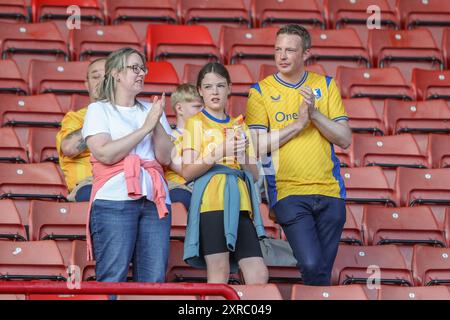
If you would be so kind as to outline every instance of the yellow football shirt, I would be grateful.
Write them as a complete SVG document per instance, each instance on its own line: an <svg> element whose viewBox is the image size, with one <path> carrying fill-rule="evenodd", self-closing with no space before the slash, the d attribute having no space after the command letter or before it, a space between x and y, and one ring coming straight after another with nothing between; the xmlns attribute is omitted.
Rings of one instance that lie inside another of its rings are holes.
<svg viewBox="0 0 450 320"><path fill-rule="evenodd" d="M172 129L172 135L174 139L173 141L176 153L176 158L181 158L182 156L182 146L183 136L182 131L178 129L174 129L173 131ZM177 173L168 167L165 172L165 177L167 181L170 181L181 185L186 183L186 180L181 176Z"/></svg>
<svg viewBox="0 0 450 320"><path fill-rule="evenodd" d="M311 122L303 131L280 148L263 159L263 165L265 172L271 206L275 206L276 202L290 195L321 195L339 198L345 198L345 188L340 172L340 163L335 154L333 146ZM340 94L335 82L331 77L321 75L311 72L305 72L301 80L295 84L291 84L284 81L276 74L267 77L250 88L245 120L250 129L262 129L273 132L282 129L298 118L298 109L304 99L299 92L299 87L308 86L314 90L316 107L322 114L334 121L348 120Z"/></svg>
<svg viewBox="0 0 450 320"><path fill-rule="evenodd" d="M69 111L64 117L61 123L61 129L56 136L56 146L59 157L59 164L64 174L69 193L76 185L76 184L88 177L92 176L92 167L89 159L90 155L90 151L87 149L75 157L73 158L64 155L61 150L61 143L63 139L73 132L82 128L87 110L87 108L83 108L75 112Z"/></svg>
<svg viewBox="0 0 450 320"><path fill-rule="evenodd" d="M183 150L191 149L196 151L203 155L207 154L216 146L222 143L225 137L225 132L226 128L232 128L235 120L236 119L229 116L224 120L216 119L204 109L187 120L183 134ZM215 174L211 179L204 192L201 205L200 212L216 211L220 211L224 210L224 192L226 179L226 175L222 174ZM238 178L238 186L240 193L240 210L252 212L250 196L245 182ZM233 157L223 158L222 165L227 166L233 169L240 169L239 163ZM254 157L254 150L250 141L248 151L248 155ZM244 123L244 130L249 138L250 137L248 128Z"/></svg>

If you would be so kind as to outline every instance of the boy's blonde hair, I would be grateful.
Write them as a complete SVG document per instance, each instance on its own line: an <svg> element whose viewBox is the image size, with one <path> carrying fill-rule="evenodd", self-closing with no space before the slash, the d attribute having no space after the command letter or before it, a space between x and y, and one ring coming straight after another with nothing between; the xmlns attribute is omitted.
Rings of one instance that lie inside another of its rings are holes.
<svg viewBox="0 0 450 320"><path fill-rule="evenodd" d="M177 103L181 103L186 102L190 103L196 100L200 100L201 101L202 99L198 92L196 87L195 86L191 84L186 83L178 86L174 92L171 95L170 102L171 100L171 107L176 116L177 114L175 107Z"/></svg>

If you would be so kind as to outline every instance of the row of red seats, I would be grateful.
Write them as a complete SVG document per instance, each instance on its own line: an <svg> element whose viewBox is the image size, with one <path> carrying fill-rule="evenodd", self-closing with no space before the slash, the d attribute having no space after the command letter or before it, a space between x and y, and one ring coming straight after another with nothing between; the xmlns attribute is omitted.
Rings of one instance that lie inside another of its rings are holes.
<svg viewBox="0 0 450 320"><path fill-rule="evenodd" d="M375 275L380 277L380 285L387 284L405 286L425 286L447 284L450 279L450 262L449 257L450 249L418 245L414 246L411 266L408 265L399 248L394 245L364 247L340 245L332 273L332 284L337 285L365 284L369 277L367 270L379 272ZM1 280L24 279L33 279L64 281L68 276L68 272L80 272L80 279L85 280L95 280L95 262L86 262L86 246L85 241L76 240L72 242L70 261L71 266L77 266L78 270L72 267L67 270L55 240L24 242L0 241L0 276ZM166 281L171 282L206 282L206 270L192 268L182 261L183 243L175 240L170 243L170 253ZM275 267L269 266L269 281L277 285L282 296L289 296L293 285L301 282L300 272L294 267ZM232 274L233 284L243 284L240 274ZM292 282L285 282L279 281L284 277L276 277L284 271L285 276L290 275ZM374 289L372 295L378 293Z"/></svg>
<svg viewBox="0 0 450 320"><path fill-rule="evenodd" d="M220 25L263 27L277 26L290 22L298 23L310 28L333 28L338 29L348 27L355 28L365 41L367 33L367 20L374 13L374 5L381 15L380 25L384 28L399 29L419 28L425 26L433 28L436 39L440 39L439 34L444 26L449 26L450 6L446 0L435 0L430 3L419 0L380 0L362 1L334 0L312 0L306 1L286 0L282 1L268 0L229 0L225 1L191 0L160 0L156 1L132 0L57 0L16 0L12 1L0 1L0 9L7 13L3 20L12 21L27 21L40 22L49 20L60 21L63 27L68 15L66 7L73 5L80 7L84 24L119 24L125 22L131 22L140 35L145 35L145 28L148 23L200 24L208 26L213 36L217 38ZM28 16L26 4L31 6L31 20Z"/></svg>
<svg viewBox="0 0 450 320"><path fill-rule="evenodd" d="M244 63L248 65L253 77L257 78L260 64L273 64L274 47L277 28L266 28L244 29L222 25L219 42L215 44L207 27L198 25L148 25L145 43L139 40L132 27L128 24L109 26L84 26L80 29L71 30L69 42L62 36L53 22L25 24L0 23L1 50L3 59L11 58L17 61L22 74L27 74L29 61L33 59L58 60L86 60L105 55L121 47L129 46L145 52L149 61L157 61L164 60L172 62L178 74L182 75L182 67L187 63L202 64L209 61L222 61L228 64ZM415 67L434 70L448 68L448 55L450 44L450 32L446 29L443 34L443 50L441 51L428 30L424 29L410 30L369 30L368 50L355 31L351 29L327 30L311 29L312 45L311 51L306 64L322 63L328 75L335 76L335 68L337 64L354 67L381 67L398 66L406 80L411 79L411 70Z"/></svg>

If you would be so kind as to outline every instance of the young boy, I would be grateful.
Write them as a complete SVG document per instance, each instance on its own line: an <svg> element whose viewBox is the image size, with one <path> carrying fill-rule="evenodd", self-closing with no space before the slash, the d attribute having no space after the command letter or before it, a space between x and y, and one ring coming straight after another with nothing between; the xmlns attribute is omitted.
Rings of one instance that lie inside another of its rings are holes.
<svg viewBox="0 0 450 320"><path fill-rule="evenodd" d="M182 202L186 209L189 210L192 188L181 175L182 145L183 130L187 119L196 114L203 108L203 102L195 86L190 84L183 84L178 86L171 96L171 106L176 116L176 127L172 132L172 136L175 147L173 152L171 166L166 170L165 177L168 182L170 197L172 202Z"/></svg>

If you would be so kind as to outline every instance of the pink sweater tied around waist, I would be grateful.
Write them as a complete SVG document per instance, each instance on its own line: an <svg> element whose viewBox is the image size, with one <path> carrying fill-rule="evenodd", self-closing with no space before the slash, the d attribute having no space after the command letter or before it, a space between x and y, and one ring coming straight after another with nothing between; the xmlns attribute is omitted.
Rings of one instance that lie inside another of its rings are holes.
<svg viewBox="0 0 450 320"><path fill-rule="evenodd" d="M140 177L141 166L148 172L153 184L153 200L156 206L159 217L161 219L168 215L168 210L165 202L166 196L164 174L162 166L155 160L143 160L137 155L129 155L119 162L112 165L106 165L99 162L91 155L91 159L93 170L93 185L89 204L86 227L87 253L87 261L93 260L93 251L90 230L90 215L92 206L95 196L98 191L109 179L123 171L124 173L127 186L128 196L134 199L138 199L142 197L142 193Z"/></svg>

